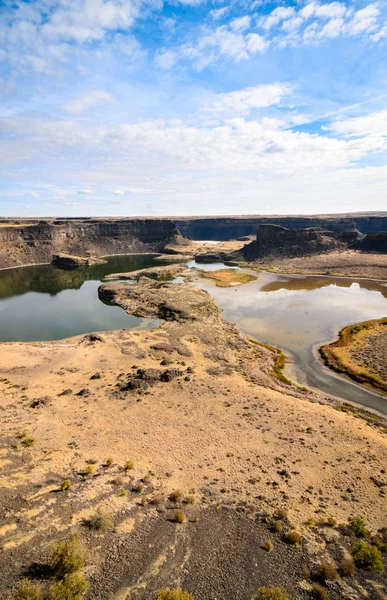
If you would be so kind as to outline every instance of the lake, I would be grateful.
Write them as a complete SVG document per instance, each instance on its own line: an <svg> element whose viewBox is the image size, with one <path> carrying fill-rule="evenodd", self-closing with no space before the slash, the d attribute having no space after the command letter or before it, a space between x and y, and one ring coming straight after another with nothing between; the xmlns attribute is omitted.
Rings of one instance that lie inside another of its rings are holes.
<svg viewBox="0 0 387 600"><path fill-rule="evenodd" d="M362 279L303 276L288 276L271 273L260 273L257 281L236 288L218 288L209 280L201 280L195 284L209 291L224 312L224 317L235 324L243 331L259 340L282 349L289 359L284 374L297 383L319 389L324 392L387 414L387 398L362 388L344 377L339 376L324 366L317 353L318 346L334 338L340 328L354 322L387 316L387 286L380 282ZM0 271L0 341L36 341L60 339L89 332L129 328L147 328L156 326L160 321L133 317L126 314L121 308L104 303L99 300L97 291L102 279L107 274L134 270L162 264L151 255L109 256L106 264L69 270L64 270L52 265L40 265ZM213 271L224 266L218 263L199 265L192 260L187 265Z"/></svg>

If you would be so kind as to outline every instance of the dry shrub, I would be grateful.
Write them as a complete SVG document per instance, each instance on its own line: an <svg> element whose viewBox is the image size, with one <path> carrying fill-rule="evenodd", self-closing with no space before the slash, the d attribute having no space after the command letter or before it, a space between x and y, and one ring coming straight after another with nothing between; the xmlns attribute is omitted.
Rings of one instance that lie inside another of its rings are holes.
<svg viewBox="0 0 387 600"><path fill-rule="evenodd" d="M82 600L84 593L88 590L89 585L82 575L78 574L65 575L64 579L59 581L51 586L49 592L49 600Z"/></svg>
<svg viewBox="0 0 387 600"><path fill-rule="evenodd" d="M253 596L252 600L291 600L289 596L281 588L273 586L268 587L260 587L257 591L255 595Z"/></svg>
<svg viewBox="0 0 387 600"><path fill-rule="evenodd" d="M302 537L300 533L299 534L296 530L292 530L284 534L284 541L289 544L296 545L300 544L302 539Z"/></svg>
<svg viewBox="0 0 387 600"><path fill-rule="evenodd" d="M341 575L345 577L350 577L354 576L355 572L355 567L354 562L352 558L348 559L342 559L339 564L339 570Z"/></svg>
<svg viewBox="0 0 387 600"><path fill-rule="evenodd" d="M77 535L72 535L69 539L54 546L51 555L49 559L49 563L57 577L63 577L68 574L74 573L85 567L87 560L87 552L83 543Z"/></svg>
<svg viewBox="0 0 387 600"><path fill-rule="evenodd" d="M177 588L173 589L166 589L158 591L157 600L194 600L193 596L187 592L182 590L181 588Z"/></svg>
<svg viewBox="0 0 387 600"><path fill-rule="evenodd" d="M88 521L88 525L90 529L105 531L112 528L114 525L114 521L113 517L110 513L106 512L100 507L99 507L94 515L92 515Z"/></svg>
<svg viewBox="0 0 387 600"><path fill-rule="evenodd" d="M11 596L10 600L44 600L44 594L42 589L40 585L32 583L27 579L22 579L14 595Z"/></svg>

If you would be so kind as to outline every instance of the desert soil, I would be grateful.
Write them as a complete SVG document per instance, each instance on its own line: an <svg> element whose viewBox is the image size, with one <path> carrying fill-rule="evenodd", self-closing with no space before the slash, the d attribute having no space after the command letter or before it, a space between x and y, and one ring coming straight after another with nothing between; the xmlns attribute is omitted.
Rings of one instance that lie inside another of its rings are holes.
<svg viewBox="0 0 387 600"><path fill-rule="evenodd" d="M387 254L368 253L352 250L337 252L292 258L281 258L265 259L257 263L263 267L273 268L277 271L284 273L315 274L373 278L383 280L387 279Z"/></svg>
<svg viewBox="0 0 387 600"><path fill-rule="evenodd" d="M337 371L345 373L358 382L363 383L387 394L387 318L369 321L347 326L340 332L338 341L323 346L320 351L327 364Z"/></svg>
<svg viewBox="0 0 387 600"><path fill-rule="evenodd" d="M362 513L373 532L386 526L387 438L385 431L328 404L323 397L283 384L272 376L272 352L251 342L233 326L223 321L209 294L187 284L172 284L141 279L137 284L109 282L102 286L101 294L137 315L165 317L165 323L156 329L140 331L123 330L47 343L8 343L1 346L0 385L3 400L0 457L0 545L1 594L6 596L23 574L39 577L53 543L78 530L92 552L92 561L85 574L91 585L86 599L152 599L158 587L183 585L199 600L249 600L258 585L282 585L294 599L310 598L311 582L303 579L303 567L313 567L323 559L337 560L348 555L349 543L336 528L306 528L307 519L347 521L349 517ZM331 583L330 599L386 598L385 576L359 572L357 577ZM301 546L290 546L270 528L270 520L277 509L286 509L289 521L283 516L285 531L295 526L304 536ZM84 525L99 506L112 515L116 524L108 532L92 532ZM188 519L183 525L172 522L178 506L184 510ZM262 547L266 539L273 539L274 551L268 554ZM67 478L72 484L67 492L60 491L60 483ZM181 490L176 500L167 500L172 491ZM133 460L133 469L123 469L127 460Z"/></svg>

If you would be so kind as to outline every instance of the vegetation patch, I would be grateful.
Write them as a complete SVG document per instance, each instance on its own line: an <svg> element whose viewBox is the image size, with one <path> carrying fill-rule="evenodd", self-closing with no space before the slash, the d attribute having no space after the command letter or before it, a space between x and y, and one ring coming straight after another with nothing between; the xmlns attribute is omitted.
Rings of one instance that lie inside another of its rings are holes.
<svg viewBox="0 0 387 600"><path fill-rule="evenodd" d="M364 541L359 541L354 543L351 550L355 565L360 568L378 573L384 573L384 566L381 552L376 546L368 544Z"/></svg>
<svg viewBox="0 0 387 600"><path fill-rule="evenodd" d="M87 560L87 552L84 545L77 535L72 535L69 539L58 544L54 547L49 560L49 563L54 573L57 577L62 578L69 574L75 573L85 567Z"/></svg>
<svg viewBox="0 0 387 600"><path fill-rule="evenodd" d="M278 587L271 586L269 587L260 587L257 591L257 593L253 596L252 600L292 600L282 589Z"/></svg>
<svg viewBox="0 0 387 600"><path fill-rule="evenodd" d="M319 348L319 352L327 366L340 373L344 373L352 379L359 383L370 386L380 392L387 393L387 381L377 374L370 371L366 364L360 364L351 358L351 350L363 344L371 334L375 334L378 331L385 333L387 325L387 318L377 319L350 325L342 329L338 335L338 340L330 344L326 344Z"/></svg>
<svg viewBox="0 0 387 600"><path fill-rule="evenodd" d="M233 269L222 269L215 271L200 271L200 276L215 281L217 287L229 287L243 285L257 279L256 276L245 272L238 269Z"/></svg>

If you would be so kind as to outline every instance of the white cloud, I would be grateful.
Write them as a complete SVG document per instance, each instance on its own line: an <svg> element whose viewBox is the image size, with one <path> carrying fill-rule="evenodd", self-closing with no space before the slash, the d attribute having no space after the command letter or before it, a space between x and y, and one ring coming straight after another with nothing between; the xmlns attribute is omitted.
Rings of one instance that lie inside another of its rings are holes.
<svg viewBox="0 0 387 600"><path fill-rule="evenodd" d="M124 192L120 189L115 189L113 192L114 195L123 196L124 196Z"/></svg>
<svg viewBox="0 0 387 600"><path fill-rule="evenodd" d="M165 70L169 70L174 66L178 59L178 55L173 51L168 50L164 50L156 54L155 58L155 62L158 67Z"/></svg>
<svg viewBox="0 0 387 600"><path fill-rule="evenodd" d="M215 20L217 20L221 18L226 15L229 11L229 7L227 6L217 9L214 9L209 12L209 17Z"/></svg>
<svg viewBox="0 0 387 600"><path fill-rule="evenodd" d="M327 128L335 133L351 137L354 136L363 136L371 134L378 134L387 138L387 110L374 112L364 116L337 120Z"/></svg>
<svg viewBox="0 0 387 600"><path fill-rule="evenodd" d="M79 190L78 189L78 194L83 195L92 195L93 193L92 189L88 188L90 187L85 187Z"/></svg>
<svg viewBox="0 0 387 600"><path fill-rule="evenodd" d="M375 31L377 27L376 21L379 14L379 10L374 3L356 12L352 20L348 24L348 30L349 34L354 35L358 35L365 32Z"/></svg>
<svg viewBox="0 0 387 600"><path fill-rule="evenodd" d="M212 112L219 112L230 111L233 113L245 114L254 109L263 108L280 104L283 98L292 91L292 86L286 83L279 84L260 85L223 94L218 94L212 104L207 107Z"/></svg>
<svg viewBox="0 0 387 600"><path fill-rule="evenodd" d="M61 107L64 112L75 115L79 115L83 113L87 110L91 108L95 105L100 103L111 102L115 99L113 95L105 91L101 90L95 90L81 97L71 101L67 103Z"/></svg>
<svg viewBox="0 0 387 600"><path fill-rule="evenodd" d="M251 22L251 17L247 15L246 16L240 17L235 19L230 22L230 28L234 31L239 32L250 28Z"/></svg>
<svg viewBox="0 0 387 600"><path fill-rule="evenodd" d="M293 7L279 7L275 9L266 17L261 18L260 24L264 29L268 30L270 29L282 21L290 18L295 15L295 11Z"/></svg>

